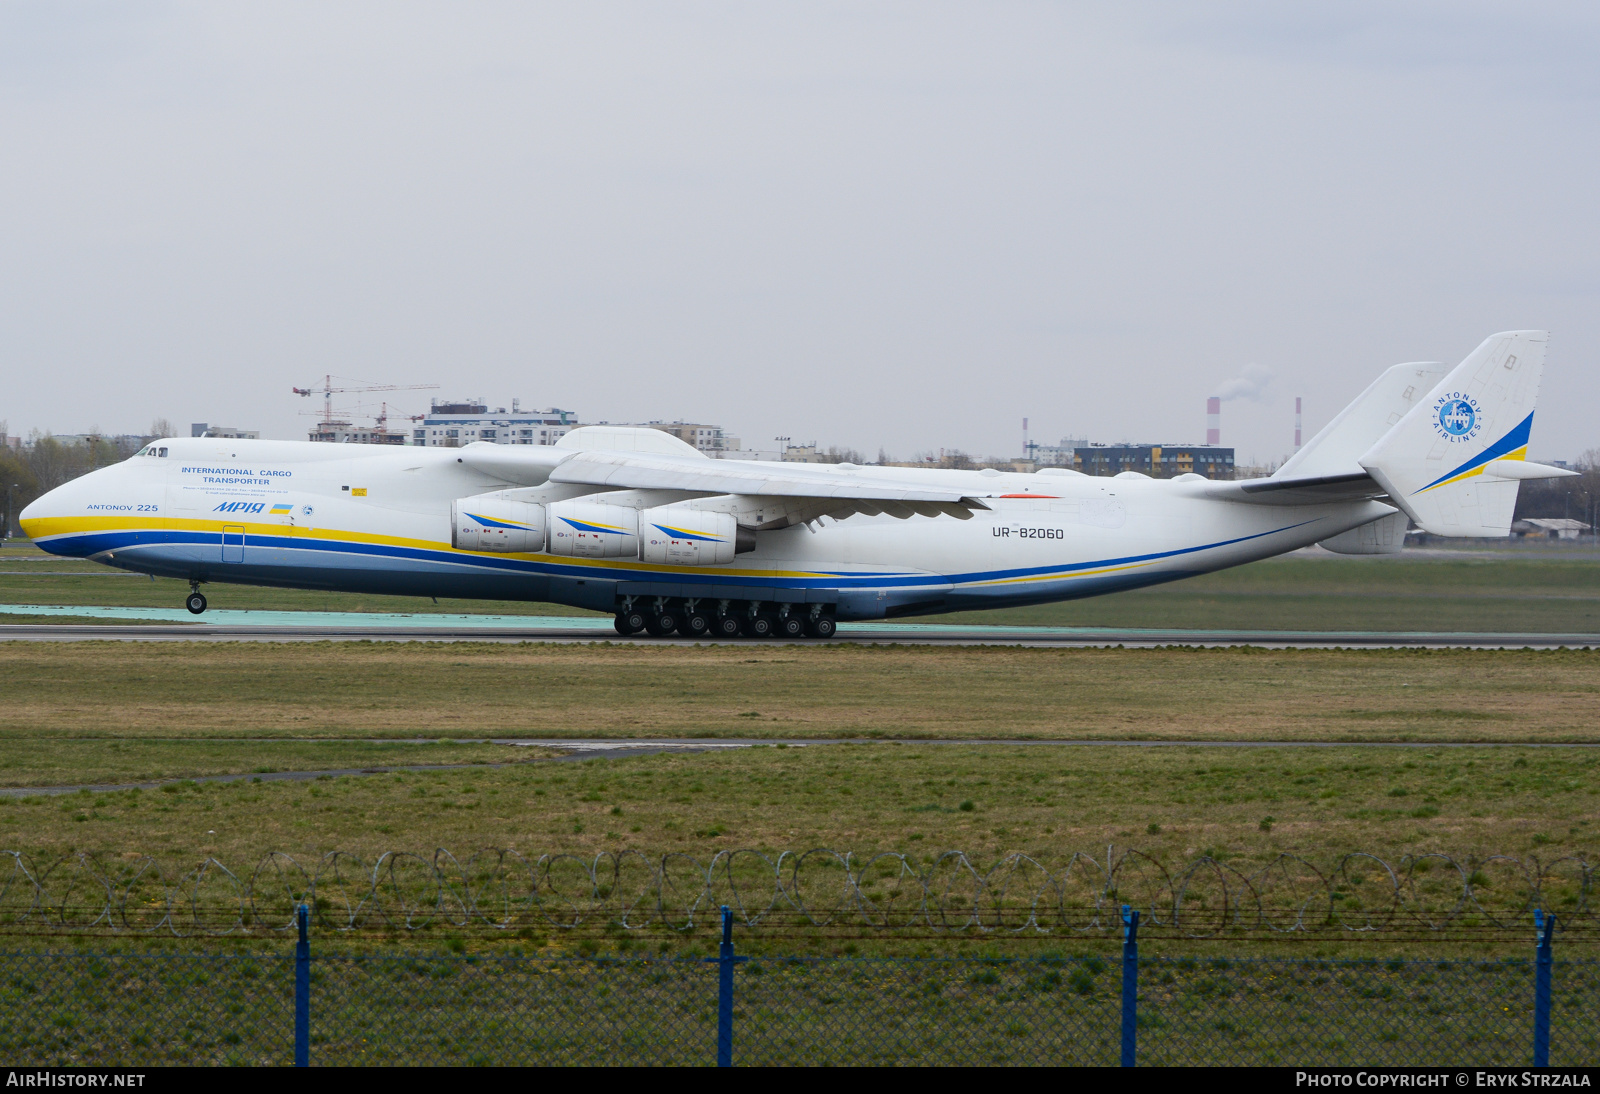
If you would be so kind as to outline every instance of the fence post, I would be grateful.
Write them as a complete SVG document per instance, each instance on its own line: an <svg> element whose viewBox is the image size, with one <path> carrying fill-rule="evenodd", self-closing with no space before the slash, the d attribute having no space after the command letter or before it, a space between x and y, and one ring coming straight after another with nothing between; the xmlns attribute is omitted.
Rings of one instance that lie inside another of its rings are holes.
<svg viewBox="0 0 1600 1094"><path fill-rule="evenodd" d="M717 1067L732 1067L733 1019L733 974L735 965L749 960L749 957L735 956L732 938L732 914L729 906L721 906L722 936L718 958L703 958L706 963L716 962L719 967Z"/></svg>
<svg viewBox="0 0 1600 1094"><path fill-rule="evenodd" d="M1137 997L1138 985L1138 958L1137 935L1140 912L1123 904L1124 936L1122 982L1121 1053L1121 1066L1131 1067L1136 1065Z"/></svg>
<svg viewBox="0 0 1600 1094"><path fill-rule="evenodd" d="M303 903L297 906L296 915L298 934L295 962L295 1022L294 1067L309 1067L310 983L310 950L308 933L309 919L309 908Z"/></svg>
<svg viewBox="0 0 1600 1094"><path fill-rule="evenodd" d="M1536 962L1533 1061L1535 1067L1549 1067L1550 1026L1552 1002L1552 935L1556 917L1552 914L1547 915L1540 909L1535 909L1535 922L1537 937Z"/></svg>

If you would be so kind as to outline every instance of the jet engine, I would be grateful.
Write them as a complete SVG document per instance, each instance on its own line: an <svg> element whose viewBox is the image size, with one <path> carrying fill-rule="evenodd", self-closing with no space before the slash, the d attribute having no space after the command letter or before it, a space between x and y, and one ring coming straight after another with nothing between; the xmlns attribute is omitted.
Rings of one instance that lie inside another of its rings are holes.
<svg viewBox="0 0 1600 1094"><path fill-rule="evenodd" d="M647 563L683 565L711 565L732 562L737 551L754 549L754 531L739 528L735 517L729 513L697 511L681 504L644 510L638 515L643 561ZM743 546L743 539L750 540L749 546Z"/></svg>
<svg viewBox="0 0 1600 1094"><path fill-rule="evenodd" d="M481 495L457 500L452 505L452 544L456 549L501 552L540 552L545 549L546 533L545 505L509 500L491 495Z"/></svg>
<svg viewBox="0 0 1600 1094"><path fill-rule="evenodd" d="M549 515L549 554L590 558L637 558L639 554L639 510L632 508L584 500L553 502L546 507Z"/></svg>
<svg viewBox="0 0 1600 1094"><path fill-rule="evenodd" d="M544 552L567 557L641 559L646 563L680 565L714 565L732 562L736 554L755 550L756 531L739 525L734 514L701 510L681 503L642 510L583 498L544 503L520 500L501 494L483 494L454 501L452 511L452 545L459 550L523 553Z"/></svg>

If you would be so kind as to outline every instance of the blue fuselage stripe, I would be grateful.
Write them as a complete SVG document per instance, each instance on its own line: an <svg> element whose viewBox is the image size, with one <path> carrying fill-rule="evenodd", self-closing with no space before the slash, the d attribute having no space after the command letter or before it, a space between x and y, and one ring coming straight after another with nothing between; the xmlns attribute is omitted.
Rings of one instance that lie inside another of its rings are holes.
<svg viewBox="0 0 1600 1094"><path fill-rule="evenodd" d="M247 548L375 557L447 566L458 572L461 567L537 576L574 576L594 579L804 589L905 587L975 583L1057 575L1065 579L1081 571L1138 564L1179 557L1264 538L1306 526L1314 521L1304 521L1277 529L1191 547L1093 561L945 575L930 573L819 573L812 577L731 575L714 569L701 572L658 571L641 568L603 568L440 550L336 540L249 534ZM121 530L51 537L37 542L40 547L59 556L87 557L109 551L176 546L219 547L221 534L164 530ZM285 563L313 567L315 563Z"/></svg>

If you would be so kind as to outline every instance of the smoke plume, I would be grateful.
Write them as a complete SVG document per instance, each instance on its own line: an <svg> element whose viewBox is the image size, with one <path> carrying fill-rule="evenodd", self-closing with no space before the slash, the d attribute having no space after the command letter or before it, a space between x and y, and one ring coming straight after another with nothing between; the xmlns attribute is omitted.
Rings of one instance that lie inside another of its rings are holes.
<svg viewBox="0 0 1600 1094"><path fill-rule="evenodd" d="M1216 390L1216 396L1225 401L1240 399L1251 401L1259 401L1264 395L1273 377L1272 370L1251 363L1243 368L1240 376L1226 381Z"/></svg>

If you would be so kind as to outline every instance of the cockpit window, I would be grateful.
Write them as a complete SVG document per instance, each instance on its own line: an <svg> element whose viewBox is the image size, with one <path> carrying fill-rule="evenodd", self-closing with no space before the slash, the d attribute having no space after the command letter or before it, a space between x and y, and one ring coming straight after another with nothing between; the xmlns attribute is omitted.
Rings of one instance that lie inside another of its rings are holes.
<svg viewBox="0 0 1600 1094"><path fill-rule="evenodd" d="M159 457L164 458L168 455L168 450L165 446L158 449L157 454Z"/></svg>

